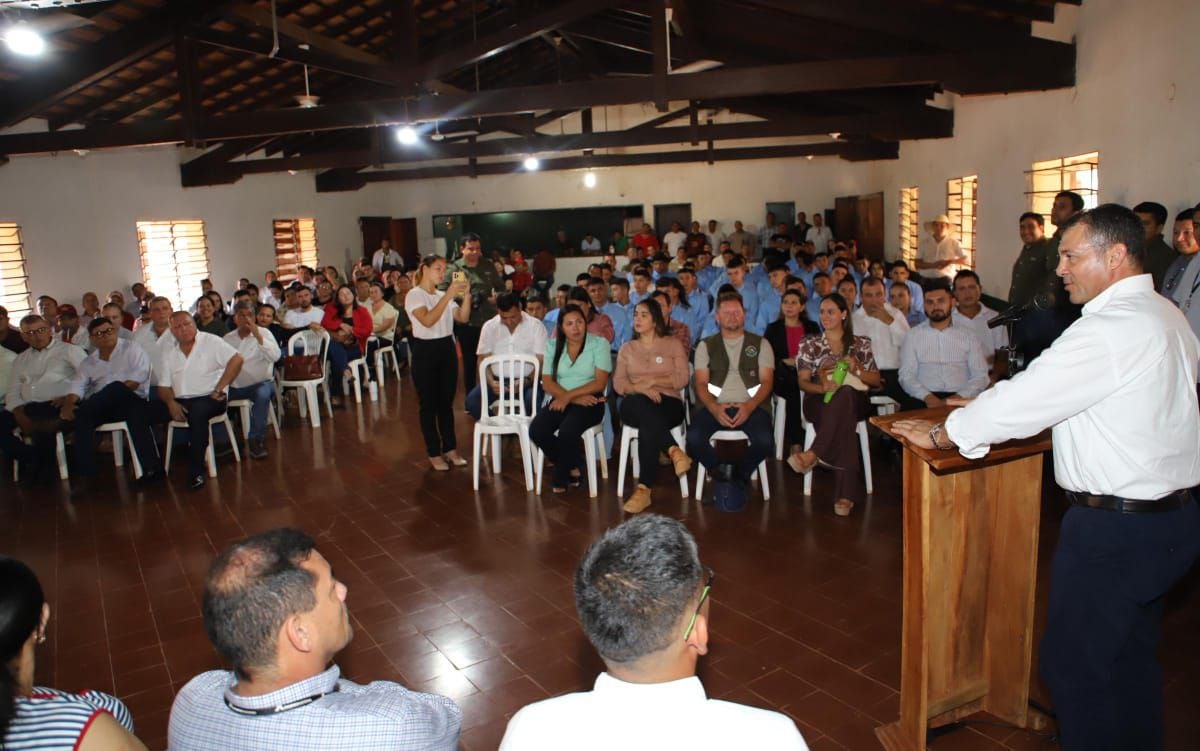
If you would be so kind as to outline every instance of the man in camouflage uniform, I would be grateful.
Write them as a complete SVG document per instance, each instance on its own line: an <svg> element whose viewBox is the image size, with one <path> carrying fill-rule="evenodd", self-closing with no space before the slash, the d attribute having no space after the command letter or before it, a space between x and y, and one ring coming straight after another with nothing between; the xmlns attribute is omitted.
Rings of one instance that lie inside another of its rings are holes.
<svg viewBox="0 0 1200 751"><path fill-rule="evenodd" d="M470 285L470 293L474 298L470 319L467 324L454 323L454 333L460 347L463 366L463 380L465 393L469 393L475 386L478 378L476 353L482 324L498 314L495 304L496 295L504 290L504 282L492 263L483 259L480 237L473 233L465 233L460 240L460 257L449 265L443 289L452 282L456 272L465 273Z"/></svg>

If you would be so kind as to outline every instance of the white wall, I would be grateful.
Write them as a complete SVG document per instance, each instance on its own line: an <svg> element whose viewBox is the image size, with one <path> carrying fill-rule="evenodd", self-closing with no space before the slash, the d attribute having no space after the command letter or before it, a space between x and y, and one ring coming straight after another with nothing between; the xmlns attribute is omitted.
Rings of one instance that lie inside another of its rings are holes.
<svg viewBox="0 0 1200 751"><path fill-rule="evenodd" d="M585 189L578 171L374 184L356 192L317 194L310 173L251 176L234 185L182 190L177 164L194 154L178 148L160 148L16 158L0 169L0 221L17 221L22 227L33 290L75 301L86 288L103 293L140 276L134 222L139 219L198 218L206 220L213 280L226 292L241 275L258 278L273 262L270 222L273 217L316 216L322 262L339 263L362 247L356 219L361 215L416 217L422 251L432 251L432 215L575 206L642 204L649 218L656 203L691 202L695 218L721 220L729 232L736 217L757 230L766 201L792 201L808 213L833 206L834 196L885 192L885 234L889 255L898 255L897 202L901 186L920 185L922 221L945 210L945 179L968 174L979 174L978 266L988 292L1006 295L1011 265L1019 249L1015 221L1025 208L1024 173L1036 160L1100 150L1101 201L1157 200L1175 211L1200 199L1200 94L1196 88L1200 77L1200 4L1192 0L1088 0L1079 8L1059 4L1057 23L1038 32L1060 39L1078 34L1077 88L1053 92L951 99L956 111L955 138L903 143L900 160L854 164L831 158L599 169L599 185Z"/></svg>
<svg viewBox="0 0 1200 751"><path fill-rule="evenodd" d="M1164 204L1172 215L1200 200L1200 7L1196 0L1086 0L1080 8L1058 4L1055 28L1046 30L1048 36L1077 33L1077 86L1071 90L954 99L955 134L954 138L902 143L899 161L876 163L878 184L884 190L888 256L899 256L898 201L901 187L919 185L921 222L945 211L946 179L977 173L979 177L977 268L989 293L1006 297L1012 266L1021 247L1017 234L1018 215L1027 210L1024 173L1035 161L1100 151L1100 201L1131 205L1147 199Z"/></svg>

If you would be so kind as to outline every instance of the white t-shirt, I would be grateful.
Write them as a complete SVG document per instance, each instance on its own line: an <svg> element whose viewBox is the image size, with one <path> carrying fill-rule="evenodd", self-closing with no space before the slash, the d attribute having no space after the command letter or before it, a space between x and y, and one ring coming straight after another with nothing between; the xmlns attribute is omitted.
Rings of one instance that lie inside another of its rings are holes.
<svg viewBox="0 0 1200 751"><path fill-rule="evenodd" d="M273 379L274 365L281 357L281 350L271 331L261 326L257 326L259 333L263 340L261 345L252 334L243 338L237 329L225 335L224 340L237 350L243 357L243 367L231 385L238 388L252 386Z"/></svg>
<svg viewBox="0 0 1200 751"><path fill-rule="evenodd" d="M955 308L952 314L955 320L973 331L981 345L986 359L991 360L994 356L995 350L1008 346L1007 329L1003 326L998 326L993 329L988 327L988 322L997 316L998 312L982 304L981 309L974 318L970 318Z"/></svg>
<svg viewBox="0 0 1200 751"><path fill-rule="evenodd" d="M459 306L456 300L451 300L447 305L441 317L433 327L426 327L418 319L413 310L424 307L427 311L432 311L447 292L438 290L431 293L418 286L410 290L405 299L405 309L409 316L412 326L413 336L418 339L438 339L451 336L453 332L454 314Z"/></svg>
<svg viewBox="0 0 1200 751"><path fill-rule="evenodd" d="M941 241L935 240L930 234L922 238L919 253L921 260L928 262L941 261L964 257L961 246L957 240L947 234ZM921 269L921 274L937 275L952 279L960 268L959 264L952 264L940 269Z"/></svg>
<svg viewBox="0 0 1200 751"><path fill-rule="evenodd" d="M321 323L324 316L324 310L314 305L306 313L297 308L288 310L284 315L283 322L285 328L296 329L306 328L313 323Z"/></svg>
<svg viewBox="0 0 1200 751"><path fill-rule="evenodd" d="M683 246L687 238L687 234L681 231L676 232L669 232L664 235L663 240L669 255L674 256L678 249Z"/></svg>
<svg viewBox="0 0 1200 751"><path fill-rule="evenodd" d="M527 313L522 313L521 320L515 331L510 332L498 315L485 322L481 329L477 350L478 356L516 354L529 355L537 357L543 355L546 349L547 335L546 329L542 322ZM526 374L532 371L527 365Z"/></svg>
<svg viewBox="0 0 1200 751"><path fill-rule="evenodd" d="M184 355L177 340L162 346L162 372L155 374L157 385L171 387L176 398L187 398L204 396L211 393L220 379L229 361L237 354L237 350L218 336L198 331L190 355Z"/></svg>

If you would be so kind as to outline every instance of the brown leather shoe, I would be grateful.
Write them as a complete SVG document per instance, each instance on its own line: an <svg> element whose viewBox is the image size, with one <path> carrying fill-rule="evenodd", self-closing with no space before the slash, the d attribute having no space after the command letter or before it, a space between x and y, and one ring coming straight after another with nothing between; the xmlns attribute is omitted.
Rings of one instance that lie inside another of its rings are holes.
<svg viewBox="0 0 1200 751"><path fill-rule="evenodd" d="M684 450L677 446L671 446L668 450L668 454L672 462L676 476L681 476L687 473L692 467L693 461Z"/></svg>
<svg viewBox="0 0 1200 751"><path fill-rule="evenodd" d="M639 483L633 493L624 504L623 508L625 512L633 514L639 513L643 511L651 505L651 491L649 487Z"/></svg>

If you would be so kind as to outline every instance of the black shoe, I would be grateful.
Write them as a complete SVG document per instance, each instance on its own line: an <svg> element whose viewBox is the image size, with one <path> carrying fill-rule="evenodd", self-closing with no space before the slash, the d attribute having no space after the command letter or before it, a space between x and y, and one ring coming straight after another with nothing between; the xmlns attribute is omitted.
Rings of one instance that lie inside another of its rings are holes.
<svg viewBox="0 0 1200 751"><path fill-rule="evenodd" d="M206 483L206 477L202 474L195 476L188 481L188 489L192 491L197 491L203 488Z"/></svg>
<svg viewBox="0 0 1200 751"><path fill-rule="evenodd" d="M232 443L223 443L214 445L215 458L224 458L233 454L234 449Z"/></svg>
<svg viewBox="0 0 1200 751"><path fill-rule="evenodd" d="M135 482L138 487L144 487L156 484L162 482L165 478L165 473L161 470L155 470L148 473L144 473L142 477Z"/></svg>
<svg viewBox="0 0 1200 751"><path fill-rule="evenodd" d="M266 459L268 455L264 439L252 439L248 441L247 450L251 458L256 459Z"/></svg>
<svg viewBox="0 0 1200 751"><path fill-rule="evenodd" d="M70 496L73 500L79 498L87 494L90 490L90 479L85 477L81 477L71 481L71 487Z"/></svg>

